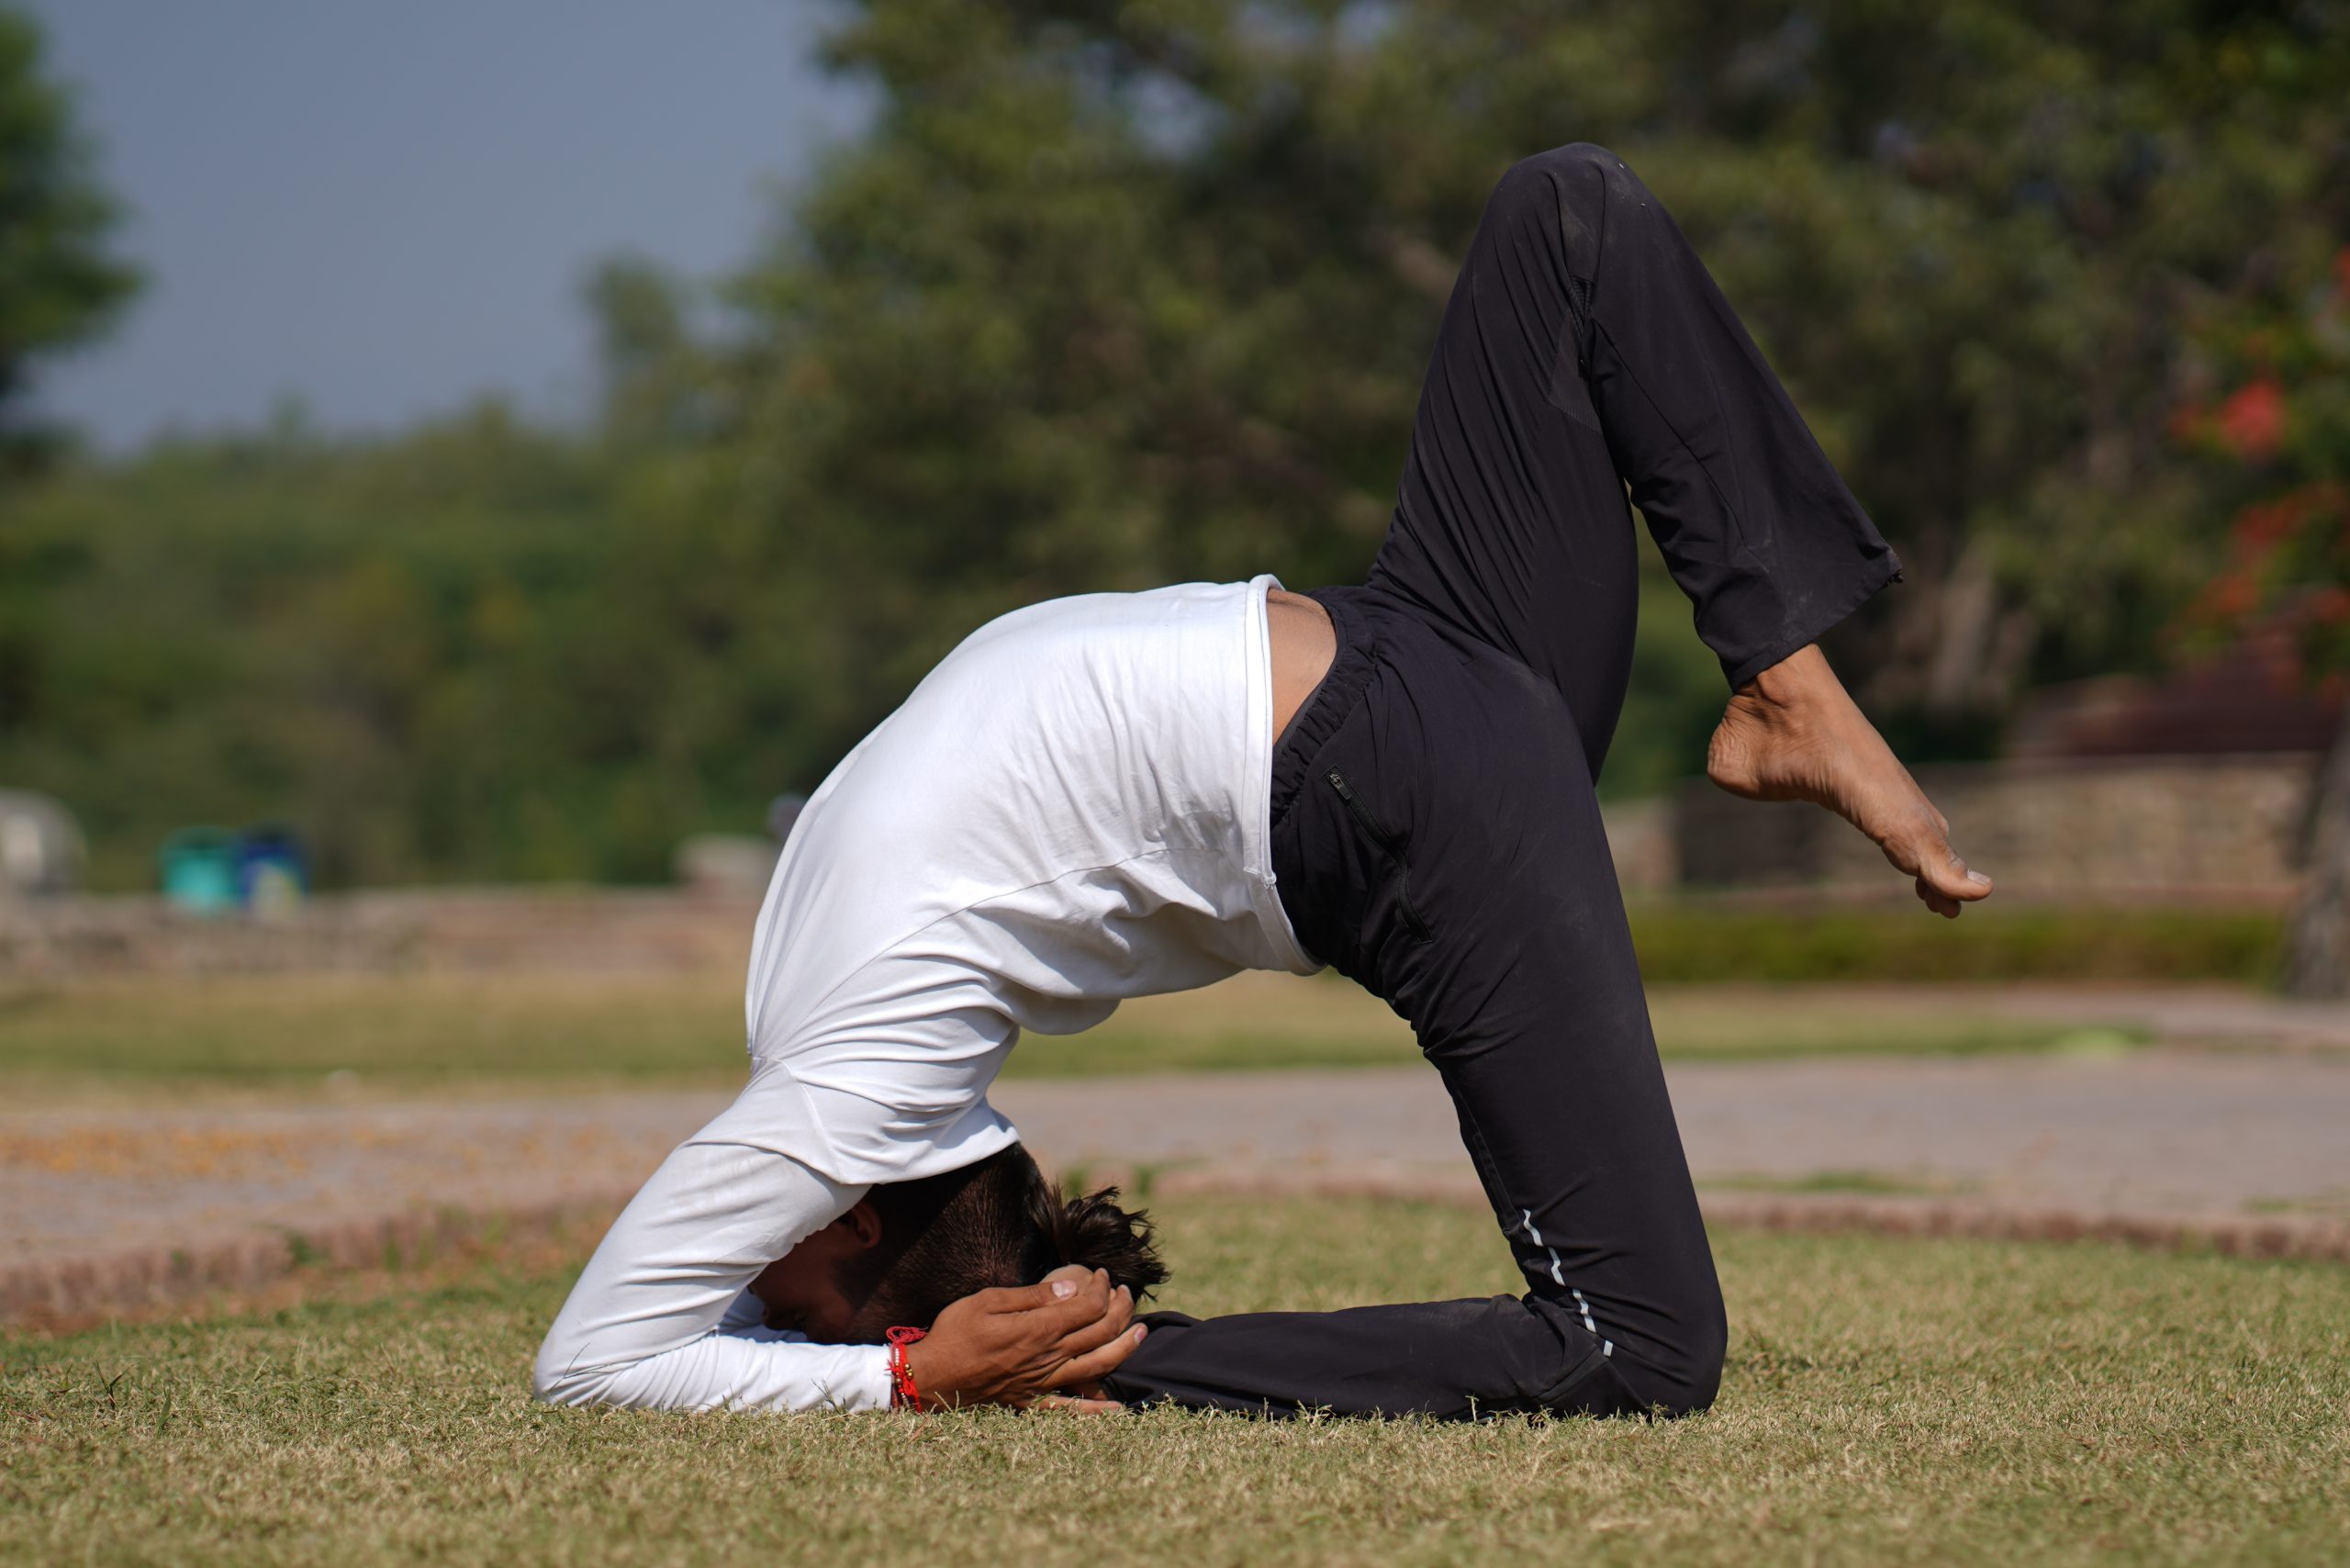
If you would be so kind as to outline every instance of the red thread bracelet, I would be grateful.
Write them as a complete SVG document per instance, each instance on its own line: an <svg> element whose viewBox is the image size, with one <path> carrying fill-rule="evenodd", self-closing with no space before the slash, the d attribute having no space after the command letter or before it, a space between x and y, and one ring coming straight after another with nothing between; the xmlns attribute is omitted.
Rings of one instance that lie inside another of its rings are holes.
<svg viewBox="0 0 2350 1568"><path fill-rule="evenodd" d="M918 1327L898 1327L888 1329L885 1336L888 1346L888 1370L891 1386L891 1406L910 1408L919 1414L923 1409L921 1395L911 1369L908 1348L926 1338L927 1330Z"/></svg>

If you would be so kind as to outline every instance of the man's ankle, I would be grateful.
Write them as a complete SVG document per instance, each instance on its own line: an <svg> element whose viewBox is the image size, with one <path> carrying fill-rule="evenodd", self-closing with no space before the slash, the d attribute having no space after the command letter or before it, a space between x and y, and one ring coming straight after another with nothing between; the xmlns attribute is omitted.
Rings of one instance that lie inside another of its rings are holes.
<svg viewBox="0 0 2350 1568"><path fill-rule="evenodd" d="M1834 705L1836 699L1848 697L1817 644L1808 644L1759 673L1735 694L1751 698L1758 706L1790 713L1817 709L1823 703Z"/></svg>

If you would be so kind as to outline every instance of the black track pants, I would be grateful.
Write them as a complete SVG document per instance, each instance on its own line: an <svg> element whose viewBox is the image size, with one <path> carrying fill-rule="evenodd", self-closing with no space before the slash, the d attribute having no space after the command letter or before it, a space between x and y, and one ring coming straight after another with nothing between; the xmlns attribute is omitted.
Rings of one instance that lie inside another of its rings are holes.
<svg viewBox="0 0 2350 1568"><path fill-rule="evenodd" d="M1628 485L1733 685L1807 644L1898 573L1897 561L1841 482L1667 212L1613 154L1575 145L1517 164L1496 188L1444 316L1391 532L1364 587L1319 591L1341 640L1337 661L1275 752L1273 857L1286 911L1307 950L1387 1000L1408 1022L1455 1102L1463 1138L1528 1288L1523 1296L1194 1320L1167 1313L1110 1384L1117 1397L1289 1413L1692 1412L1714 1398L1726 1339L1721 1298L1662 1073L1593 784L1620 708L1630 656L1636 584Z"/></svg>

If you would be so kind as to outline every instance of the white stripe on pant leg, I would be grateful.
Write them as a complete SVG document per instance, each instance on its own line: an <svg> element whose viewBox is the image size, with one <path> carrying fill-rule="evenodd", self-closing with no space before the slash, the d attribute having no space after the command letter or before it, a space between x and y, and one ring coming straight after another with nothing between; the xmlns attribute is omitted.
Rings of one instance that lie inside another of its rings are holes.
<svg viewBox="0 0 2350 1568"><path fill-rule="evenodd" d="M1583 1323L1586 1329L1596 1337L1596 1327L1586 1299L1579 1289L1573 1289L1572 1294L1581 1312ZM1612 1357L1613 1343L1611 1338L1603 1341L1603 1357Z"/></svg>
<svg viewBox="0 0 2350 1568"><path fill-rule="evenodd" d="M1555 1249L1545 1246L1529 1211L1521 1209L1522 1222L1532 1245L1543 1246L1550 1260L1551 1272L1554 1282L1564 1285L1561 1261ZM1583 1327L1596 1338L1597 1330L1587 1300L1579 1288L1569 1287L1578 1307ZM1612 1358L1613 1338L1603 1340L1602 1356Z"/></svg>
<svg viewBox="0 0 2350 1568"><path fill-rule="evenodd" d="M1550 1271L1554 1282L1563 1286L1564 1282L1561 1261L1555 1249L1545 1247L1550 1261ZM1521 1210L1525 1228L1533 1245L1544 1246L1539 1231L1535 1226L1530 1211ZM1588 1327L1590 1317L1585 1311L1585 1322Z"/></svg>

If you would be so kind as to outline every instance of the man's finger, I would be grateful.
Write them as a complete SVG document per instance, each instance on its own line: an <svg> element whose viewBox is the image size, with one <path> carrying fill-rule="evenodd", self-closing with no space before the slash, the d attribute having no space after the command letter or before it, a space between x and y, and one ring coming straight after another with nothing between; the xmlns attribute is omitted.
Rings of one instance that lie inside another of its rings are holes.
<svg viewBox="0 0 2350 1568"><path fill-rule="evenodd" d="M1147 1334L1147 1325L1136 1324L1107 1344L1073 1359L1054 1372L1053 1381L1058 1387L1091 1383L1110 1374L1129 1357Z"/></svg>
<svg viewBox="0 0 2350 1568"><path fill-rule="evenodd" d="M1134 1304L1131 1293L1122 1286L1113 1294L1105 1311L1095 1320L1077 1326L1062 1336L1056 1346L1058 1352L1066 1357L1075 1357L1104 1345L1126 1330L1132 1322Z"/></svg>
<svg viewBox="0 0 2350 1568"><path fill-rule="evenodd" d="M982 1308L996 1315L997 1331L1012 1334L1033 1353L1051 1352L1065 1336L1099 1321L1109 1312L1115 1298L1105 1273L1097 1272L1091 1279L1075 1282L1053 1281L1036 1286L1011 1288L979 1294L1001 1297L1004 1305L982 1301ZM1054 1294L1055 1289L1074 1286L1072 1294L1063 1296Z"/></svg>
<svg viewBox="0 0 2350 1568"><path fill-rule="evenodd" d="M1056 1412L1080 1416L1096 1416L1123 1412L1126 1407L1118 1401L1069 1394L1052 1394L1040 1396L1030 1403L1027 1409Z"/></svg>
<svg viewBox="0 0 2350 1568"><path fill-rule="evenodd" d="M1077 1282L1076 1293L1024 1314L1019 1328L1026 1343L1040 1348L1054 1346L1065 1336L1099 1320L1111 1308L1115 1297L1105 1272L1097 1271L1093 1278Z"/></svg>
<svg viewBox="0 0 2350 1568"><path fill-rule="evenodd" d="M973 1293L968 1299L981 1311L990 1314L1018 1313L1048 1307L1063 1298L1053 1282L1041 1282L1035 1284L1024 1286L992 1287Z"/></svg>
<svg viewBox="0 0 2350 1568"><path fill-rule="evenodd" d="M990 1313L1055 1312L1071 1324L1091 1320L1105 1309L1111 1294L1107 1273L1098 1270L1084 1278L1051 1277L1029 1286L995 1287L976 1293L971 1298L982 1310Z"/></svg>

